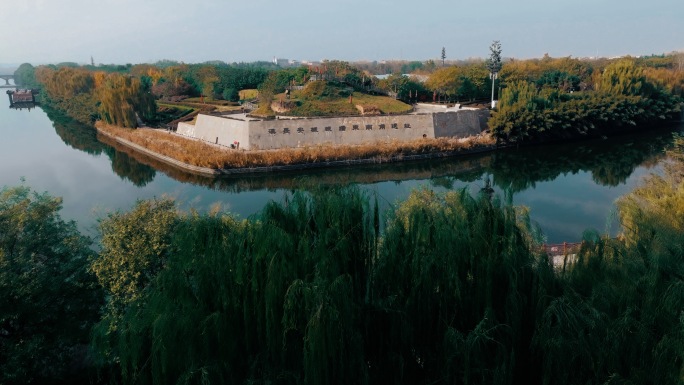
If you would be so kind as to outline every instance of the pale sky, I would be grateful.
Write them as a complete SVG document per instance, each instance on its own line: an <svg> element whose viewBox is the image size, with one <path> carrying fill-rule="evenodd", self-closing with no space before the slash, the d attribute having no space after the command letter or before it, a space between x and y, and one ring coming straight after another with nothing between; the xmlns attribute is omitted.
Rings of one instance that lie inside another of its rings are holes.
<svg viewBox="0 0 684 385"><path fill-rule="evenodd" d="M344 0L340 1L264 0L219 1L215 0L0 0L0 64L29 62L33 64L54 63L66 61L85 63L93 56L96 63L134 64L167 59L193 63L215 60L230 62L270 60L274 57L302 60L338 59L347 61L400 59L409 60L437 59L445 46L447 60L487 57L492 40L501 40L504 57L529 58L543 55L576 57L662 54L677 50L684 51L684 0L492 0L488 1L440 0L409 1L405 0Z"/></svg>

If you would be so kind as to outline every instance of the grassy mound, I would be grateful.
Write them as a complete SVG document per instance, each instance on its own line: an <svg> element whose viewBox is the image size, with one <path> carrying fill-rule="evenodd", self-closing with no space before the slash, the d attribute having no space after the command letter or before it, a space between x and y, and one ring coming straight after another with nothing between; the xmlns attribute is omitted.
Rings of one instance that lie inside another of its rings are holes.
<svg viewBox="0 0 684 385"><path fill-rule="evenodd" d="M285 94L276 95L273 104L273 110L279 111L280 115L295 116L338 116L361 115L361 111L372 111L372 115L406 113L411 111L411 106L400 101L386 96L371 95L356 91L347 86L324 81L309 82L304 89L292 92L288 101ZM363 106L363 108L356 107Z"/></svg>

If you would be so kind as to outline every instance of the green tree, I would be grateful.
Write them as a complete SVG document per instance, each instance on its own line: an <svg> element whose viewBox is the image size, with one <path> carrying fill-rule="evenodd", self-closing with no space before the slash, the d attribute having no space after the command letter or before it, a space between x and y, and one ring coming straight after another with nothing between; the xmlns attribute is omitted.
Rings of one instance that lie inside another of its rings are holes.
<svg viewBox="0 0 684 385"><path fill-rule="evenodd" d="M441 57L442 63L443 68L445 65L446 54L445 47L442 47L441 54L440 59Z"/></svg>
<svg viewBox="0 0 684 385"><path fill-rule="evenodd" d="M33 88L37 87L38 83L35 76L35 68L29 63L22 63L17 69L14 73L15 84L19 85L26 88Z"/></svg>
<svg viewBox="0 0 684 385"><path fill-rule="evenodd" d="M441 195L428 190L414 191L390 217L374 271L374 315L383 321L376 326L387 331L370 346L381 351L371 351L374 370L392 377L389 383L431 383L436 380L451 383L524 383L523 375L533 364L528 349L538 314L534 309L543 305L545 288L540 283L534 255L530 250L532 241L524 214L509 207L502 207L500 201L483 194L473 197L464 190ZM548 271L542 262L541 271ZM514 373L521 374L516 380Z"/></svg>
<svg viewBox="0 0 684 385"><path fill-rule="evenodd" d="M391 92L395 92L397 98L410 102L418 93L424 94L426 90L423 84L410 78L410 77L399 74L393 74L388 77L378 82L378 88ZM410 99L409 95L413 95Z"/></svg>
<svg viewBox="0 0 684 385"><path fill-rule="evenodd" d="M0 384L53 383L84 383L92 372L87 362L89 331L97 317L98 309L101 304L101 291L97 288L95 278L88 272L88 262L94 252L90 249L91 240L79 233L74 222L65 222L60 218L61 199L32 192L27 186L0 189Z"/></svg>
<svg viewBox="0 0 684 385"><path fill-rule="evenodd" d="M481 63L474 63L463 67L462 76L461 74L462 84L457 92L460 97L466 99L487 98L489 77L486 69Z"/></svg>
<svg viewBox="0 0 684 385"><path fill-rule="evenodd" d="M455 66L451 66L449 67L441 68L432 73L425 83L426 87L439 95L443 95L452 98L456 98L458 90L462 84L462 78L463 72L461 67Z"/></svg>
<svg viewBox="0 0 684 385"><path fill-rule="evenodd" d="M274 99L276 94L283 92L293 78L293 74L283 71L271 71L266 78L261 84L258 89L259 91L259 110L266 113L272 113L271 104Z"/></svg>
<svg viewBox="0 0 684 385"><path fill-rule="evenodd" d="M547 87L560 90L564 92L577 91L580 89L580 77L557 70L552 70L543 73L541 77L536 81L537 87L541 88L543 87Z"/></svg>
<svg viewBox="0 0 684 385"><path fill-rule="evenodd" d="M196 71L196 75L198 79L201 94L205 96L212 96L214 93L214 85L220 80L215 66L207 65L203 65Z"/></svg>
<svg viewBox="0 0 684 385"><path fill-rule="evenodd" d="M410 74L416 71L423 69L424 65L424 63L420 61L411 61L401 66L401 73L404 74Z"/></svg>
<svg viewBox="0 0 684 385"><path fill-rule="evenodd" d="M676 138L674 151L670 153L671 160L664 173L651 175L644 183L618 201L619 216L624 232L622 238L617 240L602 239L596 234L588 233L576 261L568 271L559 274L559 282L563 292L549 304L539 325L535 343L542 349L541 363L544 373L545 383L572 384L594 381L600 383L681 384L684 379L684 323L682 318L684 306L684 255L682 251L684 224L681 213L684 208L684 191L682 187L684 142L681 138Z"/></svg>
<svg viewBox="0 0 684 385"><path fill-rule="evenodd" d="M129 212L115 212L100 220L99 226L102 236L100 253L92 263L92 269L101 285L106 290L108 299L107 309L109 314L116 319L128 305L141 297L145 289L164 266L170 252L169 247L174 228L178 222L179 218L174 201L167 199L141 201Z"/></svg>
<svg viewBox="0 0 684 385"><path fill-rule="evenodd" d="M242 221L223 214L181 216L163 242L137 241L135 234L149 232L150 228L132 227L134 234L114 238L117 245L132 241L126 260L139 267L131 270L115 259L108 274L121 276L123 283L146 277L142 285L133 285L136 296L127 296L115 334L97 327L96 338L108 338L118 354L118 369L125 384L204 384L281 382L295 384L340 384L355 383L430 384L434 383L553 384L601 383L680 384L684 351L682 244L684 222L679 214L683 206L681 150L676 151L671 169L619 204L625 231L624 239L608 240L587 232L582 249L564 269L554 269L547 255L536 252L536 235L525 210L503 203L499 197L481 193L473 197L465 189L440 195L428 190L417 191L388 214L382 238L377 204L354 188L327 189L310 194L297 191L282 203L271 202L254 218ZM148 243L162 245L164 265L139 274L150 266L136 262L137 249L150 256ZM111 231L125 235L135 223L123 223ZM529 100L539 97L535 85L528 82ZM148 214L138 218L148 223Z"/></svg>
<svg viewBox="0 0 684 385"><path fill-rule="evenodd" d="M377 211L369 210L367 198L357 192L341 188L312 196L299 192L288 198L285 204L270 203L254 221L239 221L227 215L195 215L182 218L171 235L169 253L164 266L141 294L129 302L118 329L118 338L112 339L119 353L124 382L141 384L192 383L243 383L247 380L262 381L281 380L294 383L331 384L363 383L367 367L363 359L363 342L361 338L361 309L368 296L368 272L377 242ZM135 242L126 254L134 254L137 249L147 250L146 243ZM111 268L111 275L130 276L129 272Z"/></svg>
<svg viewBox="0 0 684 385"><path fill-rule="evenodd" d="M434 61L435 60L430 59L425 62L424 68L428 73L432 73L437 67Z"/></svg>
<svg viewBox="0 0 684 385"><path fill-rule="evenodd" d="M637 66L633 60L621 60L607 66L601 74L597 74L599 80L595 82L595 89L600 92L608 93L618 95L640 95L646 82L643 72L643 68Z"/></svg>

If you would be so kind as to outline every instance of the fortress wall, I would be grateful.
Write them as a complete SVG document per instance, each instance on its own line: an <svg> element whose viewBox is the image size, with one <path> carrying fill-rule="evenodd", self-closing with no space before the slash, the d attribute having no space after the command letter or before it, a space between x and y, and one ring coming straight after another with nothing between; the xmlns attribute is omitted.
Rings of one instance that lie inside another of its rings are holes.
<svg viewBox="0 0 684 385"><path fill-rule="evenodd" d="M329 144L336 145L352 145L397 140L406 141L424 138L447 137L464 137L480 134L486 127L486 120L489 115L489 111L463 110L458 112L372 116L316 118L302 118L267 120L252 120L198 114L196 124L178 123L177 133L183 135L226 146L239 142L239 148L246 150L292 148Z"/></svg>
<svg viewBox="0 0 684 385"><path fill-rule="evenodd" d="M491 111L487 110L481 110L479 111L478 112L478 116L480 121L480 125L481 131L484 131L489 129L488 123L489 119L491 116Z"/></svg>
<svg viewBox="0 0 684 385"><path fill-rule="evenodd" d="M249 136L249 127L251 122L237 119L199 114L194 125L182 122L178 124L177 133L183 135L200 139L208 142L230 147L236 141L240 143L240 148L250 149Z"/></svg>
<svg viewBox="0 0 684 385"><path fill-rule="evenodd" d="M412 140L425 137L434 137L433 123L431 114L424 115L405 115L325 118L291 119L283 119L254 122L250 122L250 144L253 149L268 149L302 147L326 144L349 145L396 140Z"/></svg>
<svg viewBox="0 0 684 385"><path fill-rule="evenodd" d="M480 134L486 127L486 122L489 115L489 111L477 110L463 110L454 112L436 113L432 115L434 119L434 137L465 137Z"/></svg>
<svg viewBox="0 0 684 385"><path fill-rule="evenodd" d="M177 128L176 133L180 134L181 135L191 137L195 137L195 125L184 122L179 122Z"/></svg>

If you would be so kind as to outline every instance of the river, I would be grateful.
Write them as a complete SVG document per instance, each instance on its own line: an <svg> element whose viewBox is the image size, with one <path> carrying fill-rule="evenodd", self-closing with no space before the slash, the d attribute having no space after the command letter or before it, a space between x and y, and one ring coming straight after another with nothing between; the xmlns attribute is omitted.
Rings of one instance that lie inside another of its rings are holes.
<svg viewBox="0 0 684 385"><path fill-rule="evenodd" d="M584 230L590 228L614 234L619 230L612 219L615 200L635 187L644 176L656 170L664 158L663 151L671 141L671 131L684 131L684 125L659 129L646 133L564 144L504 151L468 157L396 164L213 179L187 174L139 155L97 136L94 129L40 108L18 110L10 109L6 100L0 110L0 186L14 186L23 183L37 191L63 197L62 218L77 221L83 233L95 237L97 220L113 210L128 210L140 199L169 196L177 200L182 208L205 211L217 205L243 218L258 212L269 200L280 200L291 190L313 186L355 183L372 194L376 194L384 209L407 197L411 190L425 186L438 191L467 187L475 193L491 180L496 193L502 196L509 191L513 204L530 207L532 219L542 227L547 243L579 240Z"/></svg>

